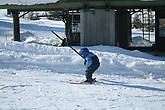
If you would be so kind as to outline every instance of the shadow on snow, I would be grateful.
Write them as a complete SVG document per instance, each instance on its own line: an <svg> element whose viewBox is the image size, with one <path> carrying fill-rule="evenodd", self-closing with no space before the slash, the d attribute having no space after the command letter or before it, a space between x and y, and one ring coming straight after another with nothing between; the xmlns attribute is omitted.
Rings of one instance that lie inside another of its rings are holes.
<svg viewBox="0 0 165 110"><path fill-rule="evenodd" d="M100 80L105 82L97 82L99 83L107 85L117 85L125 87L134 88L145 90L149 90L161 92L165 92L165 90L163 89L152 87L145 86L137 85L130 85L122 82L112 81L104 79L102 79Z"/></svg>

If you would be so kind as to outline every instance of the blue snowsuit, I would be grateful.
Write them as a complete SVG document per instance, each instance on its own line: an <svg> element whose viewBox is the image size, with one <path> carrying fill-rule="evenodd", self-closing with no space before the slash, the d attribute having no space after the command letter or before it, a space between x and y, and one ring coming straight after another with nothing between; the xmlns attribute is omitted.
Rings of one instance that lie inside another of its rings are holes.
<svg viewBox="0 0 165 110"><path fill-rule="evenodd" d="M86 59L84 63L84 64L86 67L85 75L86 75L87 82L92 82L93 78L92 80L92 74L97 70L100 65L99 59L98 58L95 54L91 52L86 48L81 48L79 52L81 56L85 58Z"/></svg>

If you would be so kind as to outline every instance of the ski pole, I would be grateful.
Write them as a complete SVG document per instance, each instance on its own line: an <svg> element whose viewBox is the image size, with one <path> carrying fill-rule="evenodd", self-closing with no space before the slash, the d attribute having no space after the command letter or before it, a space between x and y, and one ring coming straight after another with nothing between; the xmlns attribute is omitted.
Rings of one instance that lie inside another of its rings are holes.
<svg viewBox="0 0 165 110"><path fill-rule="evenodd" d="M59 39L63 41L63 39L57 34L53 31L51 31L52 33L56 35Z"/></svg>
<svg viewBox="0 0 165 110"><path fill-rule="evenodd" d="M67 45L75 52L86 61L86 59L77 52L67 41ZM56 35L59 39L63 41L63 39L57 34L53 31L51 31L52 33Z"/></svg>

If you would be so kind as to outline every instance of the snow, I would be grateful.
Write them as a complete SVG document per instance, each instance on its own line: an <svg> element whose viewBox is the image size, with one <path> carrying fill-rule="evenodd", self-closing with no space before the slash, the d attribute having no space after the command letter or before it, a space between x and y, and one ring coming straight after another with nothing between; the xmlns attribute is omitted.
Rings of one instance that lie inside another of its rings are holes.
<svg viewBox="0 0 165 110"><path fill-rule="evenodd" d="M152 46L155 42L155 32L149 32L151 33L147 32L144 32L144 37L143 39L143 34L142 30L136 29L132 29L132 41L131 46L136 47L152 47Z"/></svg>
<svg viewBox="0 0 165 110"><path fill-rule="evenodd" d="M58 32L64 39L65 37L65 32L64 34L65 28L64 30L65 26L64 23L61 21L52 21L43 18L43 19L35 21L26 20L24 19L20 19L20 26L21 36L21 40L27 42L33 42L49 44L55 45L59 45L61 42L58 38L53 35L50 31L51 30ZM12 24L13 20L11 16L7 15L6 16L7 10L1 10L0 13L0 25L1 23L0 30L0 39L3 40L8 40L10 41L13 37L13 31Z"/></svg>
<svg viewBox="0 0 165 110"><path fill-rule="evenodd" d="M19 5L27 5L40 4L53 3L55 3L60 0L0 0L0 5L12 4Z"/></svg>
<svg viewBox="0 0 165 110"><path fill-rule="evenodd" d="M153 56L136 50L132 51L112 46L104 46L102 45L87 47L99 57L101 64L100 68L96 71L94 75L97 79L98 83L91 85L77 85L66 83L69 81L76 81L85 79L84 73L85 69L82 58L75 53L68 47L64 47L52 46L35 43L36 42L50 44L52 43L58 45L60 43L50 31L50 29L55 30L60 36L65 37L64 32L65 25L62 22L52 21L46 19L42 19L38 21L33 21L21 19L21 37L24 36L24 40L21 42L15 42L11 40L12 36L12 18L6 15L4 10L0 10L1 13L0 18L0 87L0 110L34 110L32 109L41 110L164 110L165 102L165 57ZM77 51L82 47L74 46ZM6 35L8 36L6 41Z"/></svg>

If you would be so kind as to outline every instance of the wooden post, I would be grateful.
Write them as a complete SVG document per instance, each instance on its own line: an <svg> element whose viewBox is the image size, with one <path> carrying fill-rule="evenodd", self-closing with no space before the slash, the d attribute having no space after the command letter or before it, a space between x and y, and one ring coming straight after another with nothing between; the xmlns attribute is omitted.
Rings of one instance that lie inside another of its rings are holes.
<svg viewBox="0 0 165 110"><path fill-rule="evenodd" d="M14 41L20 41L20 27L19 24L20 26L19 21L19 15L18 17L19 13L18 11L12 11L13 19L13 31L14 37Z"/></svg>

